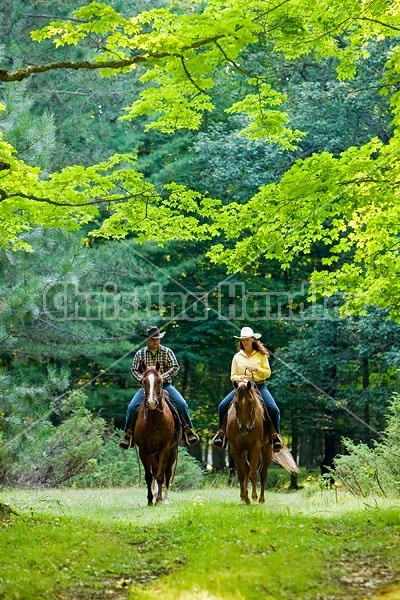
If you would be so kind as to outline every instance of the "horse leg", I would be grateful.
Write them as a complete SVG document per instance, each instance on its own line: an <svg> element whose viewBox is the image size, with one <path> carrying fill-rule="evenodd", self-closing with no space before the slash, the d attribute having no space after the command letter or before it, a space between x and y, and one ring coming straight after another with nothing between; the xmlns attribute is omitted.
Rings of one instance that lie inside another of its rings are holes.
<svg viewBox="0 0 400 600"><path fill-rule="evenodd" d="M250 500L248 494L248 466L247 461L243 455L241 455L231 444L231 451L232 457L236 467L238 478L240 485L240 492L241 504L250 504Z"/></svg>
<svg viewBox="0 0 400 600"><path fill-rule="evenodd" d="M258 498L257 490L257 486L258 468L260 457L260 451L261 449L259 444L255 444L250 453L249 462L249 477L252 487L252 500L256 502Z"/></svg>
<svg viewBox="0 0 400 600"><path fill-rule="evenodd" d="M244 479L243 484L245 496L245 500L246 504L250 504L250 501L248 493L249 480L250 466L247 457L247 453L245 452L242 459L244 470Z"/></svg>
<svg viewBox="0 0 400 600"><path fill-rule="evenodd" d="M170 449L170 452L167 465L165 471L165 484L164 503L167 504L169 503L169 497L168 499L170 481L173 473L173 467L175 463L177 455L177 446Z"/></svg>
<svg viewBox="0 0 400 600"><path fill-rule="evenodd" d="M152 490L153 476L150 470L146 469L145 470L145 478L147 486L147 491L148 506L152 506L153 504L153 495Z"/></svg>
<svg viewBox="0 0 400 600"><path fill-rule="evenodd" d="M156 473L156 478L158 486L158 491L156 499L156 504L162 504L163 502L162 492L162 488L165 482L165 473L169 455L170 450L169 445L163 449L160 453L158 463L158 467Z"/></svg>
<svg viewBox="0 0 400 600"><path fill-rule="evenodd" d="M272 457L272 450L270 444L265 444L261 450L261 458L262 462L260 474L260 490L259 503L261 504L265 503L265 497L264 497L266 481L267 480L268 470Z"/></svg>
<svg viewBox="0 0 400 600"><path fill-rule="evenodd" d="M144 454L139 451L139 456L144 468L145 474L145 479L147 486L147 494L148 506L151 506L153 503L153 495L152 490L153 476L153 472L151 459Z"/></svg>

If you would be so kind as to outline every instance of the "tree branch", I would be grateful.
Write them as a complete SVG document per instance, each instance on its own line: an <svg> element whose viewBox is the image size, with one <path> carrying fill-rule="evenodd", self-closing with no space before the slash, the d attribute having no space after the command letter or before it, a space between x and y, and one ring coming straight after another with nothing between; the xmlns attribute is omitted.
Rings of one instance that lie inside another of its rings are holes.
<svg viewBox="0 0 400 600"><path fill-rule="evenodd" d="M27 13L25 16L37 19L36 18L50 19L53 21L57 20L58 21L67 21L81 23L83 23L88 22L80 19L65 17L57 17L53 15L41 14L35 14Z"/></svg>
<svg viewBox="0 0 400 600"><path fill-rule="evenodd" d="M184 56L180 54L180 58L183 69L186 75L194 87L201 93L206 94L205 90L202 89L193 79L185 64Z"/></svg>
<svg viewBox="0 0 400 600"><path fill-rule="evenodd" d="M95 70L111 68L116 69L134 65L146 62L150 59L155 59L157 60L174 56L180 57L182 52L195 49L213 43L226 36L222 34L213 37L200 40L182 48L179 54L168 52L138 55L127 59L111 60L107 60L95 62L87 61L60 61L42 65L32 65L22 69L10 73L7 69L0 69L0 81L5 82L21 81L29 77L34 74L46 72L54 70L70 69L75 70L84 69Z"/></svg>
<svg viewBox="0 0 400 600"><path fill-rule="evenodd" d="M374 177L361 177L356 179L338 182L338 185L351 185L355 184L366 183L385 184L391 186L395 186L400 185L400 180L398 181L390 181L382 179L383 180L377 179L372 178Z"/></svg>
<svg viewBox="0 0 400 600"><path fill-rule="evenodd" d="M376 23L384 27L395 30L396 31L400 31L400 27L397 27L388 23L383 22L377 19L373 19L368 17L363 17L359 20L374 22L372 23Z"/></svg>
<svg viewBox="0 0 400 600"><path fill-rule="evenodd" d="M112 198L99 198L92 201L76 203L61 202L42 197L38 197L31 194L26 194L22 192L16 192L8 195L4 190L0 189L0 202L12 198L18 197L34 201L62 207L78 207L89 206L103 203L107 204L108 203L122 202L134 198L144 198L149 199L151 195L142 193L132 194L128 194L120 197ZM154 194L154 197L159 197L158 194Z"/></svg>
<svg viewBox="0 0 400 600"><path fill-rule="evenodd" d="M102 61L94 63L89 61L63 61L55 62L44 65L34 65L21 69L12 73L5 69L0 69L0 81L6 82L21 81L29 77L34 74L46 72L54 70L69 69L77 70L82 69L86 69L95 70L103 68L120 68L133 65L147 60L147 57L141 56L136 56L130 59L107 61Z"/></svg>
<svg viewBox="0 0 400 600"><path fill-rule="evenodd" d="M218 42L216 40L215 44L227 62L228 62L239 72L240 72L248 77L255 78L259 79L259 77L255 75L252 74L238 65L235 61L229 58L224 50Z"/></svg>

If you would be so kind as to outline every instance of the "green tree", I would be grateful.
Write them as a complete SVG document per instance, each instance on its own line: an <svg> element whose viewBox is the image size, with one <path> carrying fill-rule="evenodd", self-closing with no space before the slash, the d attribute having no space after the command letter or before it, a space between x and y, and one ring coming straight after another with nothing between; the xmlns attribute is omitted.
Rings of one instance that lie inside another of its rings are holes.
<svg viewBox="0 0 400 600"><path fill-rule="evenodd" d="M325 152L298 162L286 172L279 184L269 184L243 206L230 205L224 210L178 186L161 196L145 185L141 177L125 169L109 172L122 162L120 157L87 170L72 168L43 182L12 157L10 148L3 144L3 171L2 205L5 219L18 207L24 209L27 223L49 223L49 213L42 206L52 202L52 220L70 229L98 216L97 204L108 199L114 213L101 225L101 235L121 237L138 228L136 215L141 214L140 225L144 235L160 240L172 237L167 220L179 219L180 237L210 236L210 229L201 221L211 218L215 223L213 231L237 241L234 248L213 247L211 256L234 270L261 253L288 266L298 255L307 254L316 242L324 243L328 253L324 267L314 274L314 280L323 283L328 293L340 289L348 294L347 307L361 313L366 303L392 307L391 316L396 317L397 311L390 301L396 287L397 251L397 228L387 224L398 222L397 181L397 138L396 134L387 142L373 140L358 148L350 148L337 157ZM144 85L139 98L126 109L126 118L153 116L146 129L158 128L168 133L180 128L198 128L204 113L213 109L214 72L228 68L241 73L240 56L252 43L263 43L268 30L268 46L291 62L310 53L316 61L326 56L336 60L339 78L349 78L362 67L377 40L396 39L399 15L390 1L366 7L356 0L347 6L345 15L341 2L308 6L303 0L289 5L254 3L251 8L237 0L233 0L222 7L215 1L204 6L187 3L176 12L168 8L152 9L128 19L106 4L93 3L74 12L75 21L62 20L34 34L36 40L53 39L57 48L80 47L87 41L84 60L68 60L68 52L57 61L15 70L1 69L0 78L5 82L23 80L37 73L73 69L101 70L103 75L125 74L139 68ZM289 149L302 138L299 132L288 128L287 117L279 108L285 101L285 96L257 73L243 72L243 77L252 89L226 109L230 114L243 113L249 119L242 132L252 138L263 138ZM397 115L397 52L394 46L384 64L385 74L377 73L377 84L391 94L392 112ZM7 232L6 240L15 240L22 230L22 222ZM146 223L157 218L157 233ZM258 235L246 236L257 222ZM39 202L42 207L40 221L34 204ZM122 195L113 192L121 187L121 178L124 182ZM59 198L61 188L64 196L62 211Z"/></svg>
<svg viewBox="0 0 400 600"><path fill-rule="evenodd" d="M287 346L279 349L276 353L278 376L272 383L271 389L280 394L283 417L292 428L292 435L296 440L301 463L313 468L321 465L324 471L331 466L335 456L344 450L341 440L345 436L369 444L380 438L384 425L384 417L391 396L398 386L398 371L396 365L399 358L399 325L387 320L386 312L374 310L365 316L343 319L333 318L334 313L316 306L311 310L306 311L298 322L298 330Z"/></svg>

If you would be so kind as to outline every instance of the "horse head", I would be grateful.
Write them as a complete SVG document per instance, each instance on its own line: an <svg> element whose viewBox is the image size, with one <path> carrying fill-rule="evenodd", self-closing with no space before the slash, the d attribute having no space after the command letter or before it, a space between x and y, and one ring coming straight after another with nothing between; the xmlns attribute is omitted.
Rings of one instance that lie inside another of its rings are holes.
<svg viewBox="0 0 400 600"><path fill-rule="evenodd" d="M147 409L154 410L161 408L163 395L163 378L159 371L161 365L157 362L156 366L151 366L147 367L142 376L143 396Z"/></svg>
<svg viewBox="0 0 400 600"><path fill-rule="evenodd" d="M251 381L236 382L235 380L234 385L236 392L234 400L234 405L236 413L236 419L240 432L244 434L247 433L253 429L255 424L255 408L257 403L259 402L254 392Z"/></svg>

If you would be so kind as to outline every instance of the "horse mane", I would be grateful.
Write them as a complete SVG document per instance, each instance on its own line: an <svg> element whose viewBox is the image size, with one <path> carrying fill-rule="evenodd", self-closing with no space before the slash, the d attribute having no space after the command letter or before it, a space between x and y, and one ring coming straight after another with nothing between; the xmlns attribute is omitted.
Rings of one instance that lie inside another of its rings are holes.
<svg viewBox="0 0 400 600"><path fill-rule="evenodd" d="M236 387L236 394L234 400L234 402L242 398L248 391L256 403L262 411L264 410L262 402L261 397L257 389L249 382L239 382Z"/></svg>

